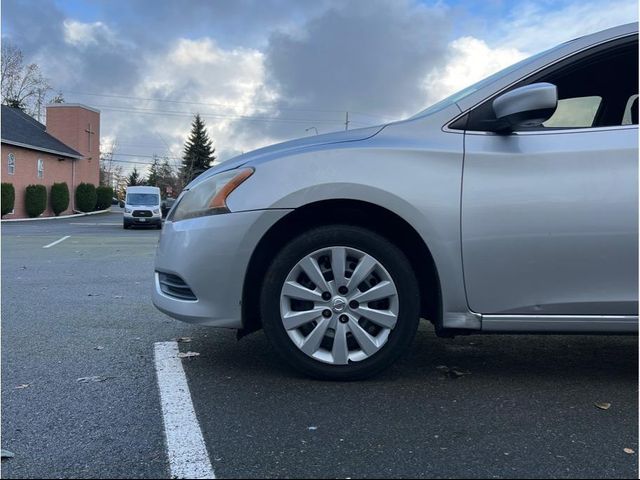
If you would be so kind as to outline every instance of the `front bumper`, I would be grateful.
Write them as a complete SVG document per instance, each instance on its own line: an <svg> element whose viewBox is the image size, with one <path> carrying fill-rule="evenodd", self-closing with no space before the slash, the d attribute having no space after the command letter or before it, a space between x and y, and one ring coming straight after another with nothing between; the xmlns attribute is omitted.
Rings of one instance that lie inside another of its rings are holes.
<svg viewBox="0 0 640 480"><path fill-rule="evenodd" d="M125 225L152 225L156 226L162 223L162 217L158 216L148 217L138 217L126 216L122 218Z"/></svg>
<svg viewBox="0 0 640 480"><path fill-rule="evenodd" d="M153 295L153 303L161 311L182 321L204 325L229 328L242 328L241 305L243 284L249 260L259 241L270 227L292 210L279 209L242 212L215 215L174 222L165 222L156 253ZM166 294L161 290L158 272L180 276L198 300L184 300Z"/></svg>

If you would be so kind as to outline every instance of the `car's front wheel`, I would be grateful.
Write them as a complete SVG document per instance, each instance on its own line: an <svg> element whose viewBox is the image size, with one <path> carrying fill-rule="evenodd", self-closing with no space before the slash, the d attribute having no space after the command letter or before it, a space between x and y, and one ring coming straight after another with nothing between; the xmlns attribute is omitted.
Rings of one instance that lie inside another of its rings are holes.
<svg viewBox="0 0 640 480"><path fill-rule="evenodd" d="M261 314L265 333L278 352L293 366L304 373L319 378L342 380L361 379L378 373L390 365L410 347L418 326L420 301L417 280L409 262L403 252L385 238L376 233L363 228L346 225L329 225L305 232L284 246L270 265L261 292Z"/></svg>

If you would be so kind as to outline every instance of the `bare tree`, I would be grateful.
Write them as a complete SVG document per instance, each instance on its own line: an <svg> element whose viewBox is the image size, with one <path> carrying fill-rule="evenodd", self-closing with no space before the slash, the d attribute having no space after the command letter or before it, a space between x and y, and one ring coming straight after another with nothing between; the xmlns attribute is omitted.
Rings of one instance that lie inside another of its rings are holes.
<svg viewBox="0 0 640 480"><path fill-rule="evenodd" d="M182 189L182 183L178 168L170 166L169 157L164 157L162 162L159 167L158 172L159 180L161 191L164 195L175 198Z"/></svg>
<svg viewBox="0 0 640 480"><path fill-rule="evenodd" d="M2 45L0 73L0 79L2 86L2 97L4 102L5 94L5 89L8 84L10 78L12 80L18 77L23 67L23 57L22 52L13 45L7 41L3 41Z"/></svg>
<svg viewBox="0 0 640 480"><path fill-rule="evenodd" d="M114 192L116 192L116 197L120 200L124 200L126 192L127 182L127 177L124 173L123 165L114 165L111 172L111 175L113 183Z"/></svg>
<svg viewBox="0 0 640 480"><path fill-rule="evenodd" d="M3 104L19 108L36 117L40 117L41 111L45 103L45 96L51 89L47 79L42 74L37 64L33 63L25 65L22 51L7 41L3 40L0 65L1 84L0 93Z"/></svg>
<svg viewBox="0 0 640 480"><path fill-rule="evenodd" d="M114 154L117 148L117 143L115 138L111 143L101 148L100 165L100 184L113 187L115 188L114 167Z"/></svg>

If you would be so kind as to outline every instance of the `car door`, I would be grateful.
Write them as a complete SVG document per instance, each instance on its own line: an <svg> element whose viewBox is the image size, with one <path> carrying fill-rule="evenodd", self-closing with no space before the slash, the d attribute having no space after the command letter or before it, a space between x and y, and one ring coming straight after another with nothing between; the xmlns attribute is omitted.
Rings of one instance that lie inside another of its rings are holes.
<svg viewBox="0 0 640 480"><path fill-rule="evenodd" d="M471 112L465 138L461 224L463 266L468 303L471 310L482 314L540 315L637 315L638 271L638 128L637 124L638 44L636 36L605 45L564 60L514 86L545 81L556 84L559 96L558 109L542 127L503 134L482 132L483 118L490 114L492 98Z"/></svg>

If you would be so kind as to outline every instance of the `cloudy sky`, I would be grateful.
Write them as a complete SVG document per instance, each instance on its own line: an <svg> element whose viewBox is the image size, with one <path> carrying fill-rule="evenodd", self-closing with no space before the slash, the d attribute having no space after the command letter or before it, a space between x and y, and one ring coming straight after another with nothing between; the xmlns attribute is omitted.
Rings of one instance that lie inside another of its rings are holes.
<svg viewBox="0 0 640 480"><path fill-rule="evenodd" d="M2 0L2 37L22 50L28 62L38 62L55 91L62 91L66 101L87 104L102 111L102 146L117 142L116 157L127 170L135 165L144 169L154 153L178 159L194 113L198 112L205 118L219 161L274 142L312 134L343 129L347 110L351 128L377 124L411 115L442 98L522 58L572 38L638 19L637 0L491 0L477 1L449 0L76 0Z"/></svg>

